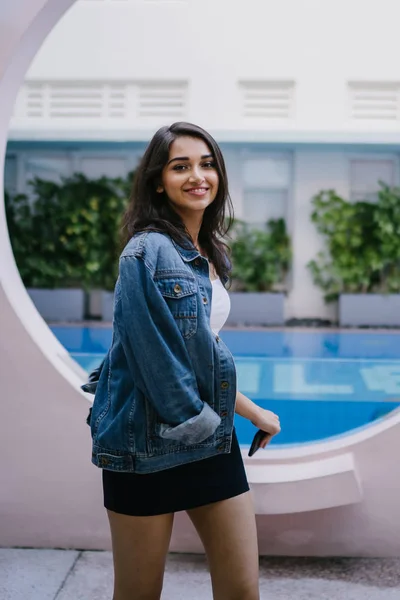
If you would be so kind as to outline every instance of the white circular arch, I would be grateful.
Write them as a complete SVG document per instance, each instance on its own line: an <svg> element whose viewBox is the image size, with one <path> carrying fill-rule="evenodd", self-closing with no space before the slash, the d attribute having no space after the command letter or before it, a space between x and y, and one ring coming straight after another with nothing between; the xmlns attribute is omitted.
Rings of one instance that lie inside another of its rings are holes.
<svg viewBox="0 0 400 600"><path fill-rule="evenodd" d="M0 164L3 165L7 139L8 124L18 90L31 61L45 38L69 6L73 4L75 0L60 0L56 1L34 0L30 2L20 0L6 1L0 10L0 17L5 7L5 25L10 25L1 32L0 63L0 86L2 101L2 109L0 115ZM14 311L28 333L57 371L67 379L77 391L85 372L70 358L68 353L51 332L37 311L26 291L15 262L8 234L3 201L1 202L0 213L0 255L2 259L0 266L0 280L2 289ZM0 189L3 190L3 180L4 168L0 170Z"/></svg>
<svg viewBox="0 0 400 600"><path fill-rule="evenodd" d="M5 216L4 203L0 203L0 371L2 412L0 442L6 460L0 493L7 520L0 536L0 545L44 546L100 548L109 546L109 535L102 508L98 472L90 465L90 441L85 422L88 400L79 388L85 374L50 331L30 300L19 275L10 245ZM331 528L341 519L343 535L336 533L335 553L351 555L358 552L362 543L363 555L397 555L400 524L396 510L400 503L400 489L394 487L391 494L381 494L382 487L389 489L397 468L397 456L400 450L400 411L396 411L375 424L333 440L286 449L272 449L246 463L259 517L260 546L263 553L294 553L285 543L285 521L268 515L292 513L290 529L312 532L303 536L304 544L296 546L296 553L322 554L329 548ZM0 165L4 163L8 124L17 92L29 64L46 36L74 0L3 0L0 7ZM178 521L172 549L194 551L199 549L198 541L186 533L187 522L183 516ZM330 525L327 530L316 509L340 507L342 513L332 510L326 518ZM0 190L3 190L3 169L0 169Z"/></svg>

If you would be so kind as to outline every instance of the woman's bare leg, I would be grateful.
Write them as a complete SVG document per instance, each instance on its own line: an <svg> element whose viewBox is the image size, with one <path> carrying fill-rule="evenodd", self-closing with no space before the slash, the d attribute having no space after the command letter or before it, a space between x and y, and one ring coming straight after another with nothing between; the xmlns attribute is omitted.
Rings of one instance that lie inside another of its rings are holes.
<svg viewBox="0 0 400 600"><path fill-rule="evenodd" d="M140 517L124 515L107 510L111 531L114 567L114 593L113 600L159 600L162 592L165 564L173 526L174 514L169 514L145 517Z"/></svg>
<svg viewBox="0 0 400 600"><path fill-rule="evenodd" d="M204 545L211 573L214 600L259 600L259 563L257 534L253 502L250 491L233 498L187 511Z"/></svg>

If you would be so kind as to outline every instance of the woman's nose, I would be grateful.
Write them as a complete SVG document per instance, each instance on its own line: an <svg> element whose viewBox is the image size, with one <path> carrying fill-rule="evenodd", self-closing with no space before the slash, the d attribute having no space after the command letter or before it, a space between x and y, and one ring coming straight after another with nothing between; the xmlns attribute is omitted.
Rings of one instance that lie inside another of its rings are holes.
<svg viewBox="0 0 400 600"><path fill-rule="evenodd" d="M189 179L194 182L200 182L204 180L203 174L201 172L199 167L193 167L193 168L190 173L190 177Z"/></svg>

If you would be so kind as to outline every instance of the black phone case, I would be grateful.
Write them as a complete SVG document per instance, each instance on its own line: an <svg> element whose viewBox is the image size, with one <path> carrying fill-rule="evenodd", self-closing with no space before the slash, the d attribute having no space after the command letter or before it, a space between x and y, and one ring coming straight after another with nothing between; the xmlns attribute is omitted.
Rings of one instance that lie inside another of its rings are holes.
<svg viewBox="0 0 400 600"><path fill-rule="evenodd" d="M248 455L250 457L258 450L262 441L267 434L268 433L260 429L259 429L256 433L253 439L251 446L249 450Z"/></svg>

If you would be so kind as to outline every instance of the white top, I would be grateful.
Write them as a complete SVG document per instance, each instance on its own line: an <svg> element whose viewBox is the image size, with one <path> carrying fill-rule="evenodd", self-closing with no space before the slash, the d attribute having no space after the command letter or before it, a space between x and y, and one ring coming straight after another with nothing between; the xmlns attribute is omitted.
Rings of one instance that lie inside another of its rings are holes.
<svg viewBox="0 0 400 600"><path fill-rule="evenodd" d="M218 334L228 318L231 306L230 298L227 291L219 278L212 280L212 299L210 319L211 330L216 334Z"/></svg>

